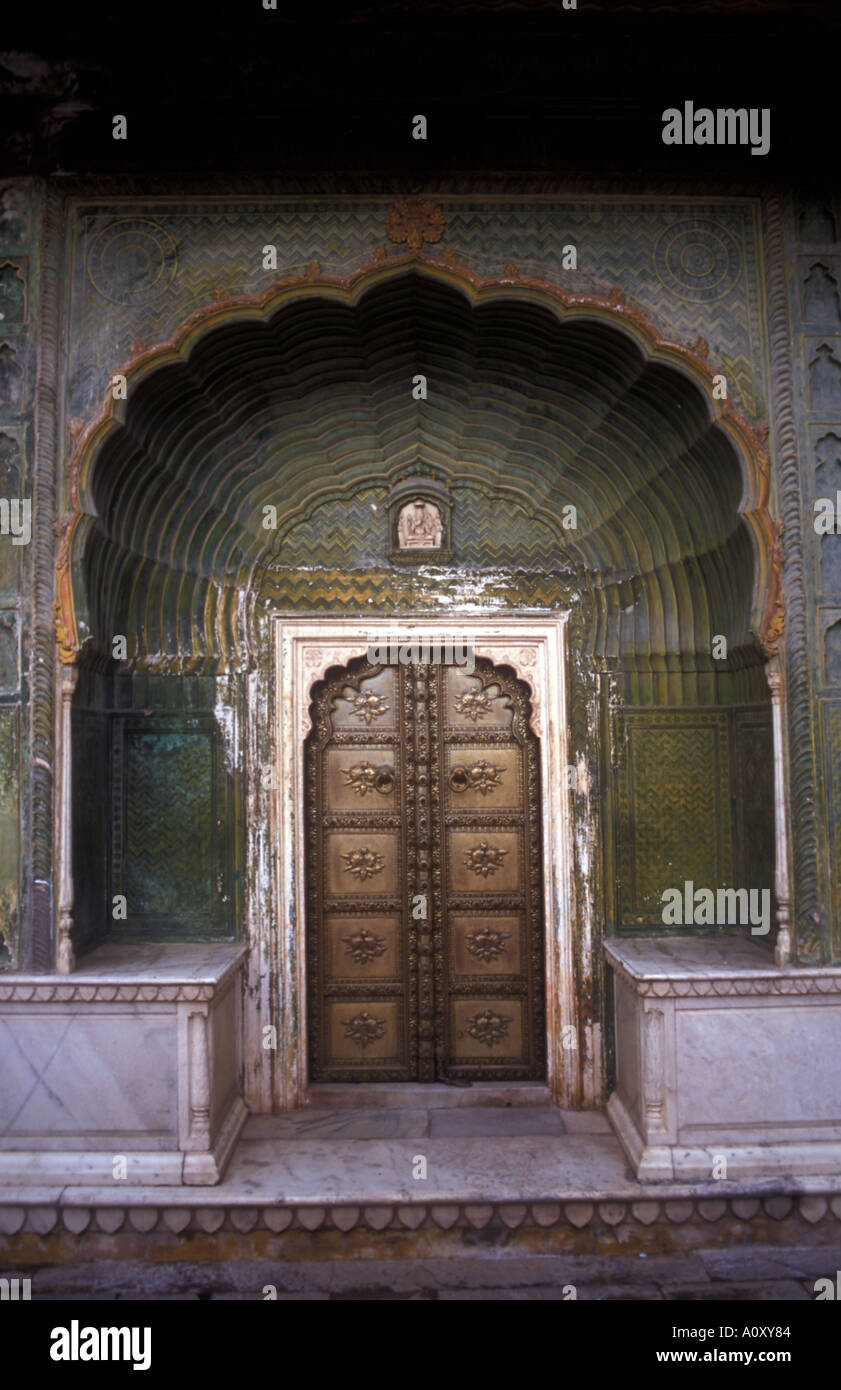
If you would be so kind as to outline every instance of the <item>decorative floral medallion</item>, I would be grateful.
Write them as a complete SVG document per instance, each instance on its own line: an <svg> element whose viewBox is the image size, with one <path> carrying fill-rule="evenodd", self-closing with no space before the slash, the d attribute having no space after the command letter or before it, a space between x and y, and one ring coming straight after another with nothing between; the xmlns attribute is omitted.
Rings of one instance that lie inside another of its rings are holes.
<svg viewBox="0 0 841 1390"><path fill-rule="evenodd" d="M352 714L364 721L369 726L373 720L382 717L389 709L388 703L379 695L372 691L364 691L354 696Z"/></svg>
<svg viewBox="0 0 841 1390"><path fill-rule="evenodd" d="M176 243L161 224L149 218L119 217L106 223L89 243L86 260L89 278L100 295L112 303L130 305L156 299L168 290L177 270L178 258Z"/></svg>
<svg viewBox="0 0 841 1390"><path fill-rule="evenodd" d="M420 250L424 242L435 243L440 240L445 228L445 219L440 207L435 203L412 196L395 202L386 214L386 230L389 238L394 244L406 243L409 249L416 252Z"/></svg>
<svg viewBox="0 0 841 1390"><path fill-rule="evenodd" d="M345 870L362 882L382 871L385 861L382 855L366 847L361 847L342 854Z"/></svg>
<svg viewBox="0 0 841 1390"><path fill-rule="evenodd" d="M370 790L386 795L390 794L394 786L394 772L392 768L386 766L376 767L366 761L352 765L349 769L344 769L345 785L364 798Z"/></svg>
<svg viewBox="0 0 841 1390"><path fill-rule="evenodd" d="M360 1014L343 1021L346 1032L346 1036L359 1045L363 1049L372 1043L379 1040L385 1035L387 1026L385 1019L376 1018L369 1014L367 1010L363 1010Z"/></svg>
<svg viewBox="0 0 841 1390"><path fill-rule="evenodd" d="M490 846L484 839L465 853L464 858L465 867L485 878L503 866L503 858L509 851Z"/></svg>
<svg viewBox="0 0 841 1390"><path fill-rule="evenodd" d="M507 950L507 942L512 934L484 926L466 937L466 945L470 954L488 964L497 961Z"/></svg>
<svg viewBox="0 0 841 1390"><path fill-rule="evenodd" d="M355 963L362 965L368 964L373 960L384 954L387 948L386 940L364 927L350 935L342 937L345 948L345 953L353 959Z"/></svg>
<svg viewBox="0 0 841 1390"><path fill-rule="evenodd" d="M713 303L726 295L735 287L741 273L741 260L738 243L726 228L710 219L692 218L678 221L667 227L660 236L654 249L654 269L658 279L664 287L684 301Z"/></svg>
<svg viewBox="0 0 841 1390"><path fill-rule="evenodd" d="M468 1020L467 1031L470 1037L490 1048L502 1041L507 1035L511 1019L505 1016L501 1016L490 1009L485 1009Z"/></svg>
<svg viewBox="0 0 841 1390"><path fill-rule="evenodd" d="M501 775L504 769L480 758L472 766L456 765L451 769L449 783L452 790L457 793L472 790L477 791L484 797L488 792L502 784Z"/></svg>
<svg viewBox="0 0 841 1390"><path fill-rule="evenodd" d="M454 707L457 713L465 716L475 724L490 712L491 704L490 696L484 690L471 690L458 694L454 698Z"/></svg>

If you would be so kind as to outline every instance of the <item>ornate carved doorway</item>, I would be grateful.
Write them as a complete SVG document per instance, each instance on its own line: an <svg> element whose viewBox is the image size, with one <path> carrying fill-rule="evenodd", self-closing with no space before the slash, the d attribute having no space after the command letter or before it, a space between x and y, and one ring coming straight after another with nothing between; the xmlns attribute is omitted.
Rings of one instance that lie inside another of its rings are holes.
<svg viewBox="0 0 841 1390"><path fill-rule="evenodd" d="M528 688L507 669L480 658L472 675L463 667L428 664L375 666L362 657L331 673L313 688L312 728L306 743L308 1000L311 1081L518 1080L545 1077L542 874L539 743L529 726Z"/></svg>

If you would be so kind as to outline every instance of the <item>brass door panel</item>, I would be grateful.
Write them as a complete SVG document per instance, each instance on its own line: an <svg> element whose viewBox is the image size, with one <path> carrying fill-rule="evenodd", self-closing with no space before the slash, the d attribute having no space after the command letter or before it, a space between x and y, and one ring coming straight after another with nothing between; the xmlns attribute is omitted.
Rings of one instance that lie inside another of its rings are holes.
<svg viewBox="0 0 841 1390"><path fill-rule="evenodd" d="M545 1073L539 762L537 740L530 731L527 688L506 670L480 660L471 676L458 668L425 665L377 667L360 658L318 684L313 693L313 729L306 746L307 841L308 995L311 1079L334 1081L540 1079Z"/></svg>
<svg viewBox="0 0 841 1390"><path fill-rule="evenodd" d="M334 729L352 731L369 730L373 733L396 729L398 712L397 705L397 680L399 668L386 667L370 677L360 686L346 680L337 689L332 703L331 720Z"/></svg>
<svg viewBox="0 0 841 1390"><path fill-rule="evenodd" d="M459 667L448 667L446 671L446 719L448 727L454 730L467 730L510 729L512 721L512 709L510 695L497 680L492 680L485 684L476 674L468 675Z"/></svg>
<svg viewBox="0 0 841 1390"><path fill-rule="evenodd" d="M324 920L324 938L327 945L327 963L326 980L331 981L357 982L361 980L382 979L399 980L402 974L401 925L399 916L341 915L327 914Z"/></svg>
<svg viewBox="0 0 841 1390"><path fill-rule="evenodd" d="M492 752L486 745L469 745L464 747L452 746L446 749L445 769L448 788L453 794L452 809L471 810L517 809L521 805L524 789L522 778L522 758L519 748L499 748L494 746Z"/></svg>
<svg viewBox="0 0 841 1390"><path fill-rule="evenodd" d="M472 999L454 999L452 1003L453 1016L454 1058L457 1063L484 1071L489 1057L497 1063L517 1062L523 1051L523 1032L522 1023L523 1003L521 999L492 997Z"/></svg>
<svg viewBox="0 0 841 1390"><path fill-rule="evenodd" d="M481 978L494 975L519 976L522 956L521 947L523 924L520 916L482 912L470 914L452 913L450 920L453 949L453 973Z"/></svg>
<svg viewBox="0 0 841 1390"><path fill-rule="evenodd" d="M335 810L374 810L393 809L396 803L396 785L393 759L388 756L388 751L375 747L363 747L327 749L327 792L330 806Z"/></svg>
<svg viewBox="0 0 841 1390"><path fill-rule="evenodd" d="M333 897L362 895L370 899L384 895L392 898L397 895L400 876L400 837L397 831L380 832L350 830L346 831L326 831L324 837L328 896Z"/></svg>
<svg viewBox="0 0 841 1390"><path fill-rule="evenodd" d="M475 894L517 893L523 877L519 834L514 831L505 831L482 825L471 831L448 829L448 840L450 875L450 887L454 893Z"/></svg>

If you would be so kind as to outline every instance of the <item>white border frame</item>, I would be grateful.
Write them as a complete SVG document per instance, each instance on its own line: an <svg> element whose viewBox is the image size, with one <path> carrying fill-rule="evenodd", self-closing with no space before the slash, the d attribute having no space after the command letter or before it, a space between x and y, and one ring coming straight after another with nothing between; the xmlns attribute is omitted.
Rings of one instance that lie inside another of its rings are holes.
<svg viewBox="0 0 841 1390"><path fill-rule="evenodd" d="M471 641L475 654L509 666L531 687L532 726L540 741L545 942L547 1080L554 1102L569 1105L582 1087L574 977L572 835L571 791L565 770L569 767L564 637L568 611L545 616L512 615L501 617L449 614L444 621L409 614L399 620L372 617L366 627L360 619L271 615L275 678L273 719L276 775L269 790L269 855L272 871L261 879L271 898L267 913L264 893L254 892L251 916L252 942L245 1037L246 1085L250 1107L255 1110L288 1110L308 1103L306 977L306 926L304 744L310 725L310 690L329 668L366 654L370 641L412 636ZM265 1019L276 1027L273 1074L267 1085Z"/></svg>

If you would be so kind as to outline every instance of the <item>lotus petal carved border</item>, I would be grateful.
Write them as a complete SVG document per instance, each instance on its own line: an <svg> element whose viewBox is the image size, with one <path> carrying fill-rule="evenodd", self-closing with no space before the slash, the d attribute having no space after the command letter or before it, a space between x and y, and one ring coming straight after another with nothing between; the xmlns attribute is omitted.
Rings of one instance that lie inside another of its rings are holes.
<svg viewBox="0 0 841 1390"><path fill-rule="evenodd" d="M142 1236L177 1230L209 1234L266 1230L274 1234L330 1228L347 1234L355 1230L481 1229L497 1219L510 1229L529 1228L577 1231L601 1222L612 1228L678 1227L693 1219L707 1223L738 1220L741 1226L790 1219L829 1226L841 1222L841 1196L827 1185L825 1192L717 1197L648 1196L637 1199L594 1194L575 1200L551 1200L429 1203L395 1200L366 1205L282 1204L262 1207L232 1202L211 1206L191 1203L188 1188L179 1207L154 1202L77 1205L46 1205L23 1201L9 1188L0 1206L0 1232L7 1235L33 1233L43 1236L67 1233L77 1238L97 1231L110 1234L127 1226Z"/></svg>
<svg viewBox="0 0 841 1390"><path fill-rule="evenodd" d="M743 976L701 977L696 978L678 977L653 980L638 979L618 962L612 961L612 967L639 996L653 998L714 998L772 996L841 995L841 973L839 969L808 973Z"/></svg>
<svg viewBox="0 0 841 1390"><path fill-rule="evenodd" d="M112 982L90 983L54 983L37 984L9 981L0 983L0 1002L31 1003L75 1002L82 1003L155 1003L208 1002L218 996L224 987L221 983L197 984L144 984L140 983L118 984Z"/></svg>

